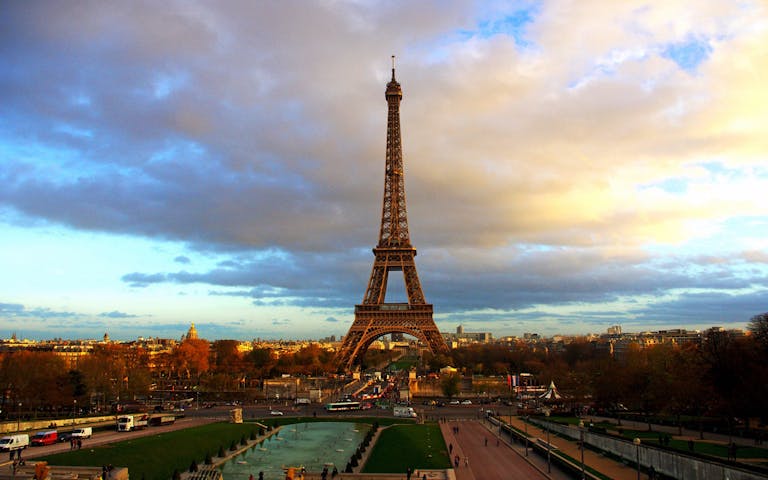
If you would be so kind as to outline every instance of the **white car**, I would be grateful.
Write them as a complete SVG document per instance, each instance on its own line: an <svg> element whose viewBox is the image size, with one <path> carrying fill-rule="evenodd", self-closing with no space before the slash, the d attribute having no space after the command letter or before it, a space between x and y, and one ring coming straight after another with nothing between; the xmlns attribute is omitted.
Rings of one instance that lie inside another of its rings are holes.
<svg viewBox="0 0 768 480"><path fill-rule="evenodd" d="M275 410L271 410L270 413L270 415L277 416L282 416L284 415L282 411Z"/></svg>
<svg viewBox="0 0 768 480"><path fill-rule="evenodd" d="M472 404L471 400L465 400L460 403L463 405L470 405Z"/></svg>

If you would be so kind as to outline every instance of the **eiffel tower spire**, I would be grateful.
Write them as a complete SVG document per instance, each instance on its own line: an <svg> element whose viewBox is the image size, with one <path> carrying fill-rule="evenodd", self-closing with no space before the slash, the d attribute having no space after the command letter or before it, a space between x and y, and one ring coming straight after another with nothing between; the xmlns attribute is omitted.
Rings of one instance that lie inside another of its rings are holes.
<svg viewBox="0 0 768 480"><path fill-rule="evenodd" d="M340 368L351 370L354 364L360 360L375 339L390 333L403 333L416 337L435 353L448 353L448 349L433 319L433 306L426 303L414 261L416 250L411 244L407 220L399 108L402 97L402 88L396 80L393 55L392 77L386 88L385 96L388 106L387 139L382 217L378 244L373 250L375 259L363 302L355 307L355 319L337 355L337 362ZM394 271L402 272L409 303L385 303L389 273Z"/></svg>
<svg viewBox="0 0 768 480"><path fill-rule="evenodd" d="M393 55L392 79L387 85L385 96L388 106L388 117L384 190L384 196L381 227L378 247L410 247L410 241L407 218L405 194L403 163L400 122L400 103L402 99L402 90L400 84L396 81Z"/></svg>

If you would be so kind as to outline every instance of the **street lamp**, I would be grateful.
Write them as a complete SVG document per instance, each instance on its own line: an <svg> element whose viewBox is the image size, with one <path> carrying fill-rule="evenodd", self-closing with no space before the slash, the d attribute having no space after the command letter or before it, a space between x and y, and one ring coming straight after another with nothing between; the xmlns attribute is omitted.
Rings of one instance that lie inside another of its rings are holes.
<svg viewBox="0 0 768 480"><path fill-rule="evenodd" d="M550 445L549 424L549 420L550 412L551 411L547 410L545 411L546 421L547 446L547 472L551 474L551 462L550 451L551 447Z"/></svg>
<svg viewBox="0 0 768 480"><path fill-rule="evenodd" d="M18 403L17 414L17 434L20 430L20 411L21 413L22 402L20 402Z"/></svg>
<svg viewBox="0 0 768 480"><path fill-rule="evenodd" d="M74 430L75 424L75 420L77 405L77 401L75 398L73 401L73 406L72 419L73 417L72 426Z"/></svg>
<svg viewBox="0 0 768 480"><path fill-rule="evenodd" d="M528 441L527 422L527 416L524 420L523 418L524 423L525 433L525 455L527 458L528 454Z"/></svg>
<svg viewBox="0 0 768 480"><path fill-rule="evenodd" d="M581 460L581 476L582 480L585 480L585 474L584 451L584 424L583 420L580 420L578 425L580 433L580 438Z"/></svg>
<svg viewBox="0 0 768 480"><path fill-rule="evenodd" d="M633 439L633 442L636 446L637 470L637 480L640 480L640 448L641 440L637 437Z"/></svg>

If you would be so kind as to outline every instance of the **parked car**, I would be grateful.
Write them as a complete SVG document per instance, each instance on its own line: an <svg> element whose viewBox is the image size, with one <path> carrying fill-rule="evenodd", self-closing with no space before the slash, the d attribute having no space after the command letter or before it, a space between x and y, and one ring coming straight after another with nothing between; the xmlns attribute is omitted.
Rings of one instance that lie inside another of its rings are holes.
<svg viewBox="0 0 768 480"><path fill-rule="evenodd" d="M462 401L461 404L464 405L472 405L472 401L467 399L467 400Z"/></svg>
<svg viewBox="0 0 768 480"><path fill-rule="evenodd" d="M283 412L281 411L275 410L271 410L270 413L270 415L277 416L283 416Z"/></svg>

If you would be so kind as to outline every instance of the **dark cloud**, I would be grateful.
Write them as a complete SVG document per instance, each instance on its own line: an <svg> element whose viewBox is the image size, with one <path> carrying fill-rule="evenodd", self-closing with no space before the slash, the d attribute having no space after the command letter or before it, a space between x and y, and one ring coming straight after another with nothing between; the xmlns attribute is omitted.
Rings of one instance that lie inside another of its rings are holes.
<svg viewBox="0 0 768 480"><path fill-rule="evenodd" d="M33 308L29 309L20 304L0 303L0 316L12 318L35 318L44 320L59 319L72 319L81 317L83 315L74 312L66 311L58 311L46 308Z"/></svg>
<svg viewBox="0 0 768 480"><path fill-rule="evenodd" d="M187 264L191 263L191 260L186 256L178 256L174 258L174 262L183 264Z"/></svg>

